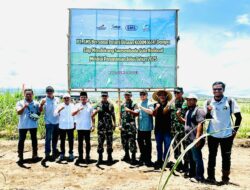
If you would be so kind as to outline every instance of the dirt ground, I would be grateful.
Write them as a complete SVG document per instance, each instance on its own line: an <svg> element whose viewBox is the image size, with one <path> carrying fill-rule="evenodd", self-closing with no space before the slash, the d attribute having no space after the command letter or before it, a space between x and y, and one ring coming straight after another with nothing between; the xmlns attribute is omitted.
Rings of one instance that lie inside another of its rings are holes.
<svg viewBox="0 0 250 190"><path fill-rule="evenodd" d="M17 141L12 141L0 140L0 189L39 189L43 190L48 189L73 189L96 190L152 190L157 188L160 176L160 170L154 170L154 168L149 168L145 166L140 167L136 166L131 166L127 163L120 161L123 154L119 140L118 138L114 143L114 150L113 157L115 162L112 166L104 165L96 166L95 162L97 158L96 147L96 142L92 142L91 158L94 162L88 165L84 164L77 166L72 162L69 163L65 162L61 164L54 162L43 162L31 163L28 159L22 168L16 163L17 159ZM203 184L198 184L191 182L187 179L183 178L182 174L176 172L176 175L171 177L167 189L172 189L176 190L181 189L204 189L208 190L213 189L250 189L249 178L250 180L250 140L239 140L237 139L234 144L232 156L232 161L231 184L222 186ZM217 158L216 178L219 181L221 177L220 167L221 169L221 157L219 151ZM31 157L31 145L29 140L26 140L24 157L26 159ZM44 139L39 142L39 156L44 156ZM207 154L208 156L207 145L203 149L203 153L205 168L207 165ZM153 162L156 158L155 142L153 140ZM75 154L77 157L77 142L75 142ZM165 171L166 176L170 171ZM106 159L106 152L104 155L104 159Z"/></svg>

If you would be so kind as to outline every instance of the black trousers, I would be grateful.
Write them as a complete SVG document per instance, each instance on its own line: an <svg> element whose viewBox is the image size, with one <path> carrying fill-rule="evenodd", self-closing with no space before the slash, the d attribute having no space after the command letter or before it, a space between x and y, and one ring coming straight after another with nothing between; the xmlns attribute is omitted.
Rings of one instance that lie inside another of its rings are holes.
<svg viewBox="0 0 250 190"><path fill-rule="evenodd" d="M69 154L72 154L73 153L74 137L74 129L60 129L60 138L61 142L60 146L61 150L61 154L65 154L65 148L66 134L68 138L69 148Z"/></svg>
<svg viewBox="0 0 250 190"><path fill-rule="evenodd" d="M78 148L79 158L82 158L83 156L83 141L85 138L86 148L86 156L89 156L91 148L90 139L90 130L80 130L76 131L78 132Z"/></svg>
<svg viewBox="0 0 250 190"><path fill-rule="evenodd" d="M148 162L152 161L151 160L152 147L151 136L151 131L138 131L138 135L137 139L141 155L140 159L143 161Z"/></svg>
<svg viewBox="0 0 250 190"><path fill-rule="evenodd" d="M22 157L23 156L24 148L24 144L28 130L30 132L32 144L32 148L33 154L37 154L37 128L33 128L31 129L19 129L19 134L18 149L18 153L19 157Z"/></svg>
<svg viewBox="0 0 250 190"><path fill-rule="evenodd" d="M219 144L221 148L222 162L222 170L226 171L230 171L231 161L231 152L233 143L233 139L232 137L224 138L217 138L210 136L209 135L208 140L209 155L208 162L208 176L210 177L214 177L214 173L216 164L216 158Z"/></svg>

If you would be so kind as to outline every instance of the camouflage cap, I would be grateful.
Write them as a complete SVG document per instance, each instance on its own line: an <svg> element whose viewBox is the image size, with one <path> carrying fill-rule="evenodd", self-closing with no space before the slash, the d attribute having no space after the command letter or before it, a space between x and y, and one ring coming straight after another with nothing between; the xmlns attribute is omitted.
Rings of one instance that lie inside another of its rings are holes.
<svg viewBox="0 0 250 190"><path fill-rule="evenodd" d="M124 95L132 95L132 92L130 91L125 91Z"/></svg>
<svg viewBox="0 0 250 190"><path fill-rule="evenodd" d="M101 94L101 96L108 96L108 92L106 91L102 91Z"/></svg>
<svg viewBox="0 0 250 190"><path fill-rule="evenodd" d="M175 92L183 93L183 88L181 87L175 87L174 89L174 93Z"/></svg>

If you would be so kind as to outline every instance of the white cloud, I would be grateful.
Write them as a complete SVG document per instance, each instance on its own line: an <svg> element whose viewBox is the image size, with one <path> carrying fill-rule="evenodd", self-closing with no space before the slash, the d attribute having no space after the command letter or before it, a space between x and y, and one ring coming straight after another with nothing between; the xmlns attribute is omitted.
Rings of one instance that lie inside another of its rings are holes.
<svg viewBox="0 0 250 190"><path fill-rule="evenodd" d="M202 93L211 94L211 87L212 83L219 80L224 81L227 85L226 93L232 96L246 96L245 93L249 85L249 66L250 55L248 52L248 47L250 43L250 36L240 36L233 38L226 39L225 41L217 41L216 37L214 39L207 33L203 33L196 31L183 34L179 46L179 63L180 67L179 72L179 85L183 86L187 89L195 92L199 91ZM209 48L205 47L204 44L209 44ZM218 33L224 34L219 29ZM217 43L221 43L218 47Z"/></svg>
<svg viewBox="0 0 250 190"><path fill-rule="evenodd" d="M238 24L246 25L250 25L250 21L249 14L245 14L237 16L236 21Z"/></svg>

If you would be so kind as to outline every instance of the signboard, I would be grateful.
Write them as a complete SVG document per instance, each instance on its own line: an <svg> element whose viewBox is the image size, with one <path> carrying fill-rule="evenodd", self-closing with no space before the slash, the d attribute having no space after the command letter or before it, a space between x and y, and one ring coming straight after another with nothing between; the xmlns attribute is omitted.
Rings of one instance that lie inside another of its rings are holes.
<svg viewBox="0 0 250 190"><path fill-rule="evenodd" d="M157 88L170 88L176 86L177 41L177 10L125 10L81 9L70 9L69 18L69 89L85 89L102 88L109 89L120 88L124 89Z"/></svg>

